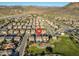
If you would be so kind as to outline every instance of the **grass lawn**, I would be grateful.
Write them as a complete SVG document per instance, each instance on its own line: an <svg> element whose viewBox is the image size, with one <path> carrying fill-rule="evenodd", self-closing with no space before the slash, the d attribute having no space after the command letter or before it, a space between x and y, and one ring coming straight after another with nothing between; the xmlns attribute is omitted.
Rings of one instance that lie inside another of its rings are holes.
<svg viewBox="0 0 79 59"><path fill-rule="evenodd" d="M53 53L57 53L67 56L78 56L79 54L79 47L74 43L73 42L69 37L62 36L58 38L58 40L61 39L59 42L56 42L52 43L56 46L53 48Z"/></svg>
<svg viewBox="0 0 79 59"><path fill-rule="evenodd" d="M36 53L39 54L43 51L45 51L45 48L39 48L32 46L28 49L28 51L33 53L35 56Z"/></svg>
<svg viewBox="0 0 79 59"><path fill-rule="evenodd" d="M79 56L79 48L77 44L76 44L74 40L72 40L67 36L60 36L58 39L52 40L48 42L52 45L54 45L53 50L54 55L55 54L58 54L66 56ZM28 51L33 53L35 56L36 53L39 54L43 51L45 51L45 48L38 48L34 46L31 46L28 50Z"/></svg>

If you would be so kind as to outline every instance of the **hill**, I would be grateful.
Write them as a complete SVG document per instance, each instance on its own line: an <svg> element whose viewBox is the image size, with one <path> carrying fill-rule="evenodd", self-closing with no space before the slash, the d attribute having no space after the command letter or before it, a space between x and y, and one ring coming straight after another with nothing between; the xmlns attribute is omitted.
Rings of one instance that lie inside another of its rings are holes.
<svg viewBox="0 0 79 59"><path fill-rule="evenodd" d="M29 14L68 14L75 15L79 15L79 2L74 2L72 3L72 2L67 5L63 7L55 7L41 6L0 6L0 16L9 15L22 14L24 13Z"/></svg>
<svg viewBox="0 0 79 59"><path fill-rule="evenodd" d="M79 2L74 2L70 3L68 5L64 6L62 10L67 13L69 14L78 15L79 17L78 13L79 15Z"/></svg>

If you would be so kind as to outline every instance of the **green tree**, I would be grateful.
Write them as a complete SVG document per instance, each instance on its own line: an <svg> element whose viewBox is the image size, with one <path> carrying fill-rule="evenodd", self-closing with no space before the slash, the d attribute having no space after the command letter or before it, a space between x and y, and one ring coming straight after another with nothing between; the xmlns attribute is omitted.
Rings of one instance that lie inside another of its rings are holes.
<svg viewBox="0 0 79 59"><path fill-rule="evenodd" d="M53 51L52 47L48 46L47 48L46 46L46 50L48 53L52 53Z"/></svg>

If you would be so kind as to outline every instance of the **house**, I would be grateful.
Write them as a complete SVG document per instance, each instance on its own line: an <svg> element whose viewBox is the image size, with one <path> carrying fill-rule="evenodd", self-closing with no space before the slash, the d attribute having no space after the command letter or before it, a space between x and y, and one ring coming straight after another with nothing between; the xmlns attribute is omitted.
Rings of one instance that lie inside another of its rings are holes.
<svg viewBox="0 0 79 59"><path fill-rule="evenodd" d="M13 25L13 29L17 29L17 28L16 24L14 27Z"/></svg>
<svg viewBox="0 0 79 59"><path fill-rule="evenodd" d="M35 30L31 30L31 34L35 34Z"/></svg>
<svg viewBox="0 0 79 59"><path fill-rule="evenodd" d="M34 36L30 36L29 39L29 41L34 41Z"/></svg>
<svg viewBox="0 0 79 59"><path fill-rule="evenodd" d="M32 28L29 26L27 26L28 31L30 29Z"/></svg>
<svg viewBox="0 0 79 59"><path fill-rule="evenodd" d="M20 33L23 34L24 34L25 30L22 30L21 28Z"/></svg>
<svg viewBox="0 0 79 59"><path fill-rule="evenodd" d="M35 25L32 25L32 28L35 29Z"/></svg>
<svg viewBox="0 0 79 59"><path fill-rule="evenodd" d="M10 25L9 24L8 29L12 29L12 25Z"/></svg>
<svg viewBox="0 0 79 59"><path fill-rule="evenodd" d="M42 37L43 41L43 42L47 42L49 40L48 37L49 36L44 36Z"/></svg>
<svg viewBox="0 0 79 59"><path fill-rule="evenodd" d="M20 22L18 22L17 25L20 25Z"/></svg>
<svg viewBox="0 0 79 59"><path fill-rule="evenodd" d="M20 37L18 36L13 38L15 39L14 40L19 42L20 41Z"/></svg>
<svg viewBox="0 0 79 59"><path fill-rule="evenodd" d="M21 25L24 25L24 23L21 23Z"/></svg>
<svg viewBox="0 0 79 59"><path fill-rule="evenodd" d="M0 37L0 42L1 44L4 40L4 37Z"/></svg>
<svg viewBox="0 0 79 59"><path fill-rule="evenodd" d="M7 35L7 31L6 30L2 30L1 33L1 34L6 35Z"/></svg>
<svg viewBox="0 0 79 59"><path fill-rule="evenodd" d="M10 36L6 36L5 39L7 42L7 43L11 43L11 40L14 38Z"/></svg>
<svg viewBox="0 0 79 59"><path fill-rule="evenodd" d="M26 34L27 32L29 35L30 31L31 30L26 30Z"/></svg>
<svg viewBox="0 0 79 59"><path fill-rule="evenodd" d="M24 24L23 29L26 29L26 25L25 26Z"/></svg>
<svg viewBox="0 0 79 59"><path fill-rule="evenodd" d="M6 49L11 49L15 47L14 43L10 43L6 44L3 44L3 49L8 50Z"/></svg>
<svg viewBox="0 0 79 59"><path fill-rule="evenodd" d="M14 22L11 24L16 25L16 23Z"/></svg>
<svg viewBox="0 0 79 59"><path fill-rule="evenodd" d="M20 25L19 24L18 29L21 29L23 27Z"/></svg>
<svg viewBox="0 0 79 59"><path fill-rule="evenodd" d="M42 30L42 33L40 34L46 34L46 30Z"/></svg>
<svg viewBox="0 0 79 59"><path fill-rule="evenodd" d="M27 26L27 23L24 24Z"/></svg>
<svg viewBox="0 0 79 59"><path fill-rule="evenodd" d="M13 34L13 30L11 29L12 30L8 30L8 34Z"/></svg>
<svg viewBox="0 0 79 59"><path fill-rule="evenodd" d="M14 34L18 34L19 32L19 30L14 30Z"/></svg>

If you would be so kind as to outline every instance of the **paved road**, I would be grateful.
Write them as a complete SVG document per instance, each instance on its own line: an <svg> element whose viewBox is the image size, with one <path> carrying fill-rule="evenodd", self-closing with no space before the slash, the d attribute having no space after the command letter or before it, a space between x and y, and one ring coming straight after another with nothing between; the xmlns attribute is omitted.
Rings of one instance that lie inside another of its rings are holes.
<svg viewBox="0 0 79 59"><path fill-rule="evenodd" d="M17 49L19 51L19 55L22 56L24 55L24 52L27 45L28 34L26 33L24 36L22 41L21 44Z"/></svg>

